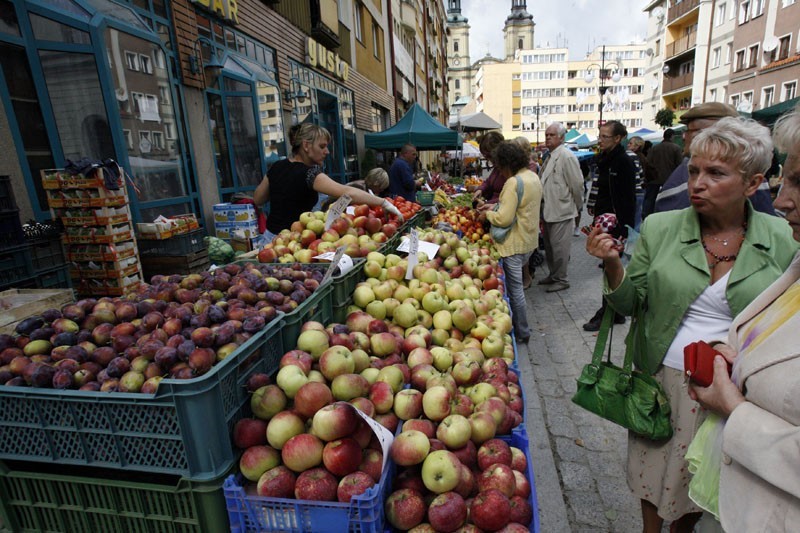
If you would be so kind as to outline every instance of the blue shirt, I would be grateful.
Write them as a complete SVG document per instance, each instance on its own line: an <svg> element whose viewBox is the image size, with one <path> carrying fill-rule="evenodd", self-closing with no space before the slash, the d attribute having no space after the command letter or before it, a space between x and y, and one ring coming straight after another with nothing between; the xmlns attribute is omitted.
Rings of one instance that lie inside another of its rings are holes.
<svg viewBox="0 0 800 533"><path fill-rule="evenodd" d="M411 165L403 159L399 157L393 161L388 173L390 181L388 191L388 196L401 196L410 201L416 201L416 188Z"/></svg>
<svg viewBox="0 0 800 533"><path fill-rule="evenodd" d="M688 164L689 158L684 158L683 162L677 167L662 186L656 200L654 212L661 212L682 209L690 206L688 191ZM775 215L768 183L766 179L750 198L753 208L757 211L772 215Z"/></svg>

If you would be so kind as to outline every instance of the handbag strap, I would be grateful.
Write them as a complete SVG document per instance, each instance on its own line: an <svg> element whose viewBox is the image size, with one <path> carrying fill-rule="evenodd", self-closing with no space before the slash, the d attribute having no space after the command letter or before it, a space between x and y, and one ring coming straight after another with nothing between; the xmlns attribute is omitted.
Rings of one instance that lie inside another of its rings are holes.
<svg viewBox="0 0 800 533"><path fill-rule="evenodd" d="M592 364L599 365L602 361L603 353L608 343L607 362L611 363L611 342L613 331L613 325L616 312L608 304L606 306L596 341L592 359ZM630 327L635 329L630 343L626 343L625 354L622 369L627 373L632 372L634 353L638 346L643 346L643 330L640 326L641 310L641 304L637 301L634 310Z"/></svg>
<svg viewBox="0 0 800 533"><path fill-rule="evenodd" d="M507 227L510 228L516 224L517 218L516 214L518 210L521 203L523 192L523 184L521 179L519 175L516 175L517 195L518 204L515 210L515 214L513 219ZM500 206L499 201L495 205L493 209L494 211L498 211Z"/></svg>
<svg viewBox="0 0 800 533"><path fill-rule="evenodd" d="M613 321L615 313L607 304L602 319L601 324L596 341L592 359L592 362L595 366L601 364L604 350L609 339L613 325ZM610 344L608 358L610 359Z"/></svg>

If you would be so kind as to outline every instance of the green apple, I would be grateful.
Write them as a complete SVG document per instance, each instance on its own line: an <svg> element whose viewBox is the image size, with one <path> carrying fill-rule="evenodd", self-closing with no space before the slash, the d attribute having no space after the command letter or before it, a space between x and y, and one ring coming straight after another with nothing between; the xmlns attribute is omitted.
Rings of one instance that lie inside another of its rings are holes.
<svg viewBox="0 0 800 533"><path fill-rule="evenodd" d="M372 288L365 284L357 287L356 288L353 294L353 303L362 309L366 308L368 304L376 299L375 293Z"/></svg>
<svg viewBox="0 0 800 533"><path fill-rule="evenodd" d="M433 328L448 331L452 330L452 319L451 312L446 309L442 309L433 313Z"/></svg>
<svg viewBox="0 0 800 533"><path fill-rule="evenodd" d="M386 306L383 300L376 299L368 303L365 309L368 314L377 319L381 320L385 319L387 315L387 311Z"/></svg>
<svg viewBox="0 0 800 533"><path fill-rule="evenodd" d="M294 365L287 365L280 369L276 377L276 383L281 388L288 398L293 399L300 387L309 381L308 376L304 373L302 369Z"/></svg>
<svg viewBox="0 0 800 533"><path fill-rule="evenodd" d="M437 427L436 437L446 445L448 449L454 450L465 446L471 437L471 426L469 420L464 416L457 414L451 414L442 420Z"/></svg>
<svg viewBox="0 0 800 533"><path fill-rule="evenodd" d="M403 303L394 309L393 316L394 322L404 328L408 328L417 324L417 310L411 303Z"/></svg>
<svg viewBox="0 0 800 533"><path fill-rule="evenodd" d="M422 303L423 309L432 315L445 308L447 303L443 297L437 292L431 291L423 296Z"/></svg>
<svg viewBox="0 0 800 533"><path fill-rule="evenodd" d="M458 459L452 452L445 450L437 450L428 454L423 463L421 473L423 482L426 488L432 492L439 494L451 491L458 485L461 474L461 463Z"/></svg>

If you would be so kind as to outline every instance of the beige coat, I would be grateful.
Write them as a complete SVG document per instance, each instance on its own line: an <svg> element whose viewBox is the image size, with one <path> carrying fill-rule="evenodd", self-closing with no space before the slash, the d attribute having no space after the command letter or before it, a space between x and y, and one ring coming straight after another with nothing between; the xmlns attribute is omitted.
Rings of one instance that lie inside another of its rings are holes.
<svg viewBox="0 0 800 533"><path fill-rule="evenodd" d="M721 470L719 506L722 527L728 532L784 532L800 530L800 348L800 305L794 302L792 312L784 314L789 319L776 327L765 340L744 355L738 370L747 402L737 407L727 421L723 434L723 462ZM746 341L741 328L800 279L800 254L798 254L785 274L775 282L737 316L731 328L729 343L737 349Z"/></svg>
<svg viewBox="0 0 800 533"><path fill-rule="evenodd" d="M541 184L537 175L525 168L518 173L522 181L523 191L521 201L518 206L517 181L514 176L507 179L499 196L497 211L486 211L486 218L490 223L499 227L508 227L516 218L516 223L503 243L495 245L501 257L507 257L518 254L531 253L538 245L540 208L542 192Z"/></svg>
<svg viewBox="0 0 800 533"><path fill-rule="evenodd" d="M584 180L577 157L563 144L554 150L545 162L540 176L543 190L542 217L546 223L554 223L574 219L581 211Z"/></svg>

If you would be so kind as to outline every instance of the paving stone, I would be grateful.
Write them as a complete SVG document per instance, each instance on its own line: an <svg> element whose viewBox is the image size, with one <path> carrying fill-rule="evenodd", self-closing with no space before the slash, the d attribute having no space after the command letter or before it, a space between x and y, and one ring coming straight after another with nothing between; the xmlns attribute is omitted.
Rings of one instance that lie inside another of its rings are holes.
<svg viewBox="0 0 800 533"><path fill-rule="evenodd" d="M563 485L565 490L575 490L577 491L595 488L595 483L590 469L588 465L566 460L562 460L559 468Z"/></svg>
<svg viewBox="0 0 800 533"><path fill-rule="evenodd" d="M541 393L546 396L557 397L563 397L564 392L559 381L555 380L542 380L537 382L538 386Z"/></svg>
<svg viewBox="0 0 800 533"><path fill-rule="evenodd" d="M579 436L577 427L570 417L554 415L549 417L548 422L550 433L555 436L575 438Z"/></svg>
<svg viewBox="0 0 800 533"><path fill-rule="evenodd" d="M606 509L599 496L594 490L571 491L571 490L566 492L566 497L570 511L573 513L576 525L586 525L594 527L594 531L609 531L609 524L605 514Z"/></svg>
<svg viewBox="0 0 800 533"><path fill-rule="evenodd" d="M555 437L551 440L555 443L555 450L557 458L563 461L569 461L583 464L587 464L587 455L587 451L582 447L575 443L576 439L568 437ZM592 456L590 460L595 460Z"/></svg>

